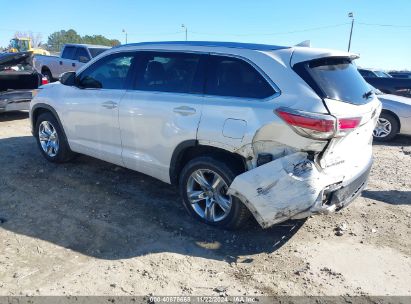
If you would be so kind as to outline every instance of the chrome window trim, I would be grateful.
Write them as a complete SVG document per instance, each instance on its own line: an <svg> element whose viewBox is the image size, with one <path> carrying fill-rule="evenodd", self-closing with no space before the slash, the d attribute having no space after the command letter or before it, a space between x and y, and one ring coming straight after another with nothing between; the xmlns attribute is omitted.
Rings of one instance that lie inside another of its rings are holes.
<svg viewBox="0 0 411 304"><path fill-rule="evenodd" d="M144 49L126 50L129 52L136 52L134 53L143 52L156 52L179 53L198 54L202 55L219 56L224 56L239 59L244 61L251 65L268 83L271 86L275 93L265 98L255 98L232 96L228 96L214 95L193 93L171 92L157 91L153 91L134 89L130 89L126 91L135 91L156 93L175 94L181 94L193 96L195 95L210 98L216 97L220 98L242 100L248 100L264 102L271 100L280 96L281 95L281 91L277 85L268 76L260 67L249 59L240 55L226 53L210 52L191 50L181 50L157 49L149 49ZM118 52L112 52L109 54L113 54L123 52L127 51L116 50Z"/></svg>
<svg viewBox="0 0 411 304"><path fill-rule="evenodd" d="M196 47L230 48L237 49L241 49L261 51L272 51L291 48L290 46L285 46L265 44L253 43L232 42L212 41L153 41L149 42L145 42L133 43L122 45L116 46L113 48L132 47L157 46L159 45L166 46L173 46Z"/></svg>
<svg viewBox="0 0 411 304"><path fill-rule="evenodd" d="M249 59L240 55L233 54L219 53L214 52L209 54L212 56L222 56L234 58L242 60L246 62L252 66L267 82L272 88L273 89L275 93L267 97L263 98L255 98L241 97L231 96L209 95L205 95L208 96L215 96L224 97L235 98L244 99L251 100L249 99L255 100L264 101L275 98L281 95L281 91L279 88L265 72L259 66Z"/></svg>

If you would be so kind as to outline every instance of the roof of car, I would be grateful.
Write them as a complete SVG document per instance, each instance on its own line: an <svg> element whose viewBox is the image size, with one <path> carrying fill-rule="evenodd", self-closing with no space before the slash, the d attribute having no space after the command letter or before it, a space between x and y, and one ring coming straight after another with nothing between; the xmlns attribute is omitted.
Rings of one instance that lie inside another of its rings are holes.
<svg viewBox="0 0 411 304"><path fill-rule="evenodd" d="M385 71L373 68L358 68L358 70L369 71L373 72L377 72L379 71L383 72Z"/></svg>
<svg viewBox="0 0 411 304"><path fill-rule="evenodd" d="M145 42L128 44L117 46L120 47L139 46L162 45L176 45L189 46L212 47L219 47L236 48L253 50L268 51L283 49L290 48L286 46L269 45L265 44L244 43L234 42L225 42L203 41L163 41L161 42Z"/></svg>

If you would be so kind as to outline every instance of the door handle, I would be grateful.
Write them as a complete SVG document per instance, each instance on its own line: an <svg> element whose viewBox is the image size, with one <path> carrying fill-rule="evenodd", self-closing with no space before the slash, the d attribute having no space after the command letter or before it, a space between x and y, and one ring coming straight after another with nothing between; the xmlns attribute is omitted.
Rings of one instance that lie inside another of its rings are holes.
<svg viewBox="0 0 411 304"><path fill-rule="evenodd" d="M185 106L181 106L173 109L174 113L180 114L184 116L192 115L196 113L196 109L195 109L191 107Z"/></svg>
<svg viewBox="0 0 411 304"><path fill-rule="evenodd" d="M61 61L59 61L59 64L62 65L64 63Z"/></svg>
<svg viewBox="0 0 411 304"><path fill-rule="evenodd" d="M72 67L75 67L77 65L74 63L72 63Z"/></svg>
<svg viewBox="0 0 411 304"><path fill-rule="evenodd" d="M112 101L106 101L108 102L104 102L102 103L102 107L109 109L113 109L117 108L117 103L116 103Z"/></svg>

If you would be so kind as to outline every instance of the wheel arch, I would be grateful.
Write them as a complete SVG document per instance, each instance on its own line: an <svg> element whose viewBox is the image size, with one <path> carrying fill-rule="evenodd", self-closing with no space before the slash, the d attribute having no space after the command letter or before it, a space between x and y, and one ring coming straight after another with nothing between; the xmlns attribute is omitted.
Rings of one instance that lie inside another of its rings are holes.
<svg viewBox="0 0 411 304"><path fill-rule="evenodd" d="M42 103L38 103L33 106L33 107L31 111L31 127L33 136L37 136L37 134L35 134L35 127L38 119L41 114L46 113L50 113L55 117L59 124L63 133L63 135L67 142L68 143L64 128L62 123L57 112L54 108L47 104Z"/></svg>
<svg viewBox="0 0 411 304"><path fill-rule="evenodd" d="M169 172L171 184L176 185L178 184L179 177L182 170L185 165L191 160L197 157L204 156L209 156L214 157L217 159L229 162L238 171L237 173L239 174L246 171L246 161L241 155L219 148L212 146L204 145L200 145L197 140L187 140L182 142L176 147L174 151L171 159Z"/></svg>
<svg viewBox="0 0 411 304"><path fill-rule="evenodd" d="M51 70L48 66L44 65L41 67L41 73L44 75L43 73L45 72L49 72L50 74L51 75L52 75Z"/></svg>

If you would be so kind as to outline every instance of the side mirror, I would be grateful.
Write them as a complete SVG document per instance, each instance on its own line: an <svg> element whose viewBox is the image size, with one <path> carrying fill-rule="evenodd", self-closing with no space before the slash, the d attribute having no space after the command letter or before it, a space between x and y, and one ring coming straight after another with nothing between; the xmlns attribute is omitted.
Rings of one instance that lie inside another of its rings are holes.
<svg viewBox="0 0 411 304"><path fill-rule="evenodd" d="M79 58L79 62L83 63L87 63L89 60L89 58L85 56L80 56Z"/></svg>
<svg viewBox="0 0 411 304"><path fill-rule="evenodd" d="M74 86L76 81L76 72L72 71L68 72L66 72L61 75L59 79L60 83L64 85L70 86Z"/></svg>

